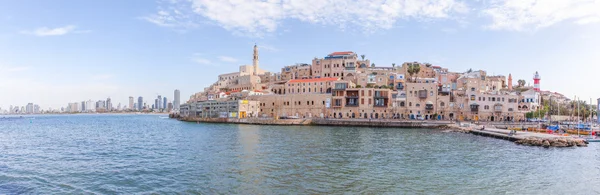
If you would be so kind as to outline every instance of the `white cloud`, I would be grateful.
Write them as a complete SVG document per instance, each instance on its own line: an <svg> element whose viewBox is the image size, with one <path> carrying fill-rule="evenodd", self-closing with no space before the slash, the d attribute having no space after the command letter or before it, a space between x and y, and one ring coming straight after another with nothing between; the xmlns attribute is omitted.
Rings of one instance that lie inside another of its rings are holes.
<svg viewBox="0 0 600 195"><path fill-rule="evenodd" d="M71 33L88 33L92 31L90 30L76 30L76 26L72 25L68 25L68 26L54 28L42 27L32 31L21 31L22 34L28 34L42 37L47 36L58 36L65 35Z"/></svg>
<svg viewBox="0 0 600 195"><path fill-rule="evenodd" d="M231 63L239 61L237 59L232 57L226 56L221 56L217 57L220 58L218 59L224 62L231 62Z"/></svg>
<svg viewBox="0 0 600 195"><path fill-rule="evenodd" d="M492 18L492 24L486 27L496 30L511 30L516 31L533 30L550 26L560 22L571 20L578 24L584 24L600 22L600 2L597 0L494 0L490 7L484 9L482 13Z"/></svg>
<svg viewBox="0 0 600 195"><path fill-rule="evenodd" d="M235 1L195 0L183 1L171 0L167 8L159 8L158 13L144 18L148 21L161 26L186 26L181 24L195 24L199 21L207 21L239 34L255 36L260 36L265 33L270 33L276 31L286 19L293 19L313 24L332 25L344 29L359 27L361 31L372 32L381 29L391 29L399 19L448 18L454 13L466 13L468 9L465 3L458 0L257 0Z"/></svg>
<svg viewBox="0 0 600 195"><path fill-rule="evenodd" d="M197 57L193 57L192 60L194 62L198 64L205 65L210 65L211 63L211 61L207 59Z"/></svg>

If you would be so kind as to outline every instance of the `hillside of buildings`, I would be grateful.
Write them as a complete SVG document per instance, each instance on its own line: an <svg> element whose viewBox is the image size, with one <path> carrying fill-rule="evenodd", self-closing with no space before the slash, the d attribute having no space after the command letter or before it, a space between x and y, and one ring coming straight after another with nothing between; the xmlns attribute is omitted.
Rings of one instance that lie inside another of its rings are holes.
<svg viewBox="0 0 600 195"><path fill-rule="evenodd" d="M387 119L455 120L500 121L525 121L528 114L538 112L538 117L542 117L549 112L545 106L556 104L569 105L573 102L562 94L540 90L540 75L532 72L534 87L527 87L524 80L513 81L512 76L489 75L483 70L470 70L462 72L452 72L446 68L427 63L411 62L385 67L376 66L368 59L351 51L331 53L322 58L314 58L311 64L299 64L283 67L280 72L269 72L260 68L258 49L255 45L252 65L243 65L235 72L219 75L216 82L191 96L187 103L182 105L180 114L188 117L211 118L224 118L228 117L239 118L254 117L277 118L354 118ZM543 99L551 101L544 105Z"/></svg>

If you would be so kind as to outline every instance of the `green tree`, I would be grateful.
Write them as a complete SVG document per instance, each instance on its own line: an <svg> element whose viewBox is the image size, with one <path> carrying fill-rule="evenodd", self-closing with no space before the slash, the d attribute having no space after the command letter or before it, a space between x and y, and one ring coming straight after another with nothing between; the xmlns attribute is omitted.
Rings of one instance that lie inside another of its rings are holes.
<svg viewBox="0 0 600 195"><path fill-rule="evenodd" d="M362 86L360 85L356 85L356 88L362 88Z"/></svg>
<svg viewBox="0 0 600 195"><path fill-rule="evenodd" d="M414 75L419 73L420 71L420 65L418 64L409 64L407 68L409 69L407 71L411 77L412 79L413 75ZM414 77L413 80L414 82Z"/></svg>
<svg viewBox="0 0 600 195"><path fill-rule="evenodd" d="M392 67L395 68L396 64L394 63L392 63Z"/></svg>
<svg viewBox="0 0 600 195"><path fill-rule="evenodd" d="M362 61L364 61L365 57L364 53L362 56L361 54Z"/></svg>
<svg viewBox="0 0 600 195"><path fill-rule="evenodd" d="M519 87L524 87L526 83L526 81L521 79L517 81Z"/></svg>
<svg viewBox="0 0 600 195"><path fill-rule="evenodd" d="M372 62L371 67L375 67L375 64L373 63Z"/></svg>

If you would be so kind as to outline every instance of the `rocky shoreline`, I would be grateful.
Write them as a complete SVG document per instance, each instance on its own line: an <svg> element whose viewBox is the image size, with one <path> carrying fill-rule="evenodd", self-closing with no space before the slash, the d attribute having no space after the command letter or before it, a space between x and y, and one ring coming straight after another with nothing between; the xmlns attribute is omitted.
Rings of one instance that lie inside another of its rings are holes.
<svg viewBox="0 0 600 195"><path fill-rule="evenodd" d="M566 138L543 138L531 137L527 137L527 138L516 141L514 142L517 144L528 146L539 146L547 148L550 147L575 147L573 146L582 147L587 147L587 143L586 141L582 139Z"/></svg>
<svg viewBox="0 0 600 195"><path fill-rule="evenodd" d="M569 137L561 136L555 136L537 133L517 131L517 136L504 133L506 130L495 129L490 131L484 130L475 130L469 127L463 127L456 125L450 125L445 127L449 132L468 133L478 135L493 137L512 141L517 144L527 146L533 146L549 148L550 147L555 147L559 148L564 147L587 147L588 143L585 139Z"/></svg>

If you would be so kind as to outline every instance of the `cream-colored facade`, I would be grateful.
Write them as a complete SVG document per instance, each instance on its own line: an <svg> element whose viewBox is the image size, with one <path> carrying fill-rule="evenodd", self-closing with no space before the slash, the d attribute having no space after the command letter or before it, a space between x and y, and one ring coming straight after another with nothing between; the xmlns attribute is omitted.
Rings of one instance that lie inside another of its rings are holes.
<svg viewBox="0 0 600 195"><path fill-rule="evenodd" d="M240 66L239 72L219 75L217 82L190 97L190 102L218 100L248 100L257 101L259 110L252 117L345 118L441 120L475 120L492 121L523 120L524 113L539 108L539 93L532 91L521 92L512 90L510 79L508 85L504 76L488 76L485 71L451 72L447 69L427 63L407 62L400 66L384 67L372 66L371 62L353 52L334 52L321 59L317 58L313 59L311 64L299 64L283 67L278 74L260 69L258 61L258 50L256 45L254 49L253 65ZM419 71L409 75L410 66L419 66Z"/></svg>

